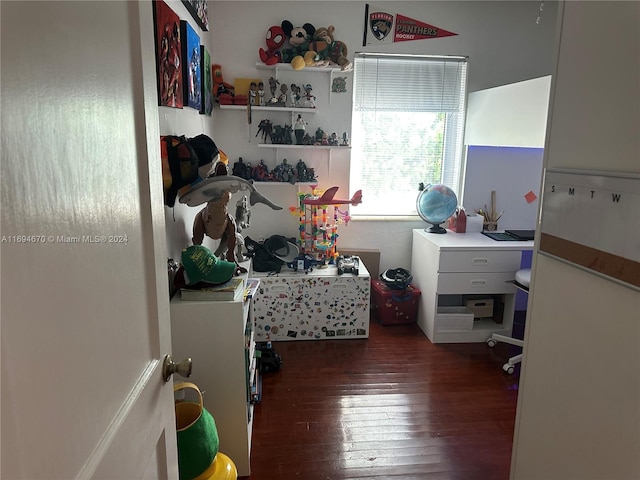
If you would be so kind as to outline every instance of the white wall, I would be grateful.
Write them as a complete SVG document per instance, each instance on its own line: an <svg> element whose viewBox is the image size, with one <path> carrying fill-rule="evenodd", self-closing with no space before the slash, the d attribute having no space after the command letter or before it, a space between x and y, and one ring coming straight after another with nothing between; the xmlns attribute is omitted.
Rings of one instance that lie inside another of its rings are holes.
<svg viewBox="0 0 640 480"><path fill-rule="evenodd" d="M215 139L213 118L201 114L196 110L186 106L181 109L159 106L158 110L160 135L184 135L188 138L201 134L205 134ZM193 219L199 209L185 206L176 200L174 208L165 207L165 221L167 228L167 244L168 256L179 261L181 250L191 244L191 234ZM180 0L163 0L182 20L187 20L200 37L200 41L212 54L214 47L211 26L208 31L203 31L198 25ZM206 238L205 245L214 248L218 243ZM152 8L150 1L148 13L152 15ZM149 39L151 43L155 39Z"/></svg>
<svg viewBox="0 0 640 480"><path fill-rule="evenodd" d="M521 371L511 476L512 480L630 480L640 477L640 292L554 259L535 254L525 338L525 355ZM549 133L545 150L545 167L640 173L640 100L638 87L640 80L640 4L636 2L566 2L564 10L557 71L552 85ZM598 229L598 219L594 217L593 228Z"/></svg>
<svg viewBox="0 0 640 480"><path fill-rule="evenodd" d="M209 0L212 41L212 62L221 64L225 80L232 83L235 77L268 79L270 72L257 70L258 49L265 45L264 39L267 28L289 18L295 25L309 22L318 27L333 24L336 28L336 38L345 42L350 51L380 51L394 53L451 54L470 56L469 89L475 91L549 75L552 69L552 51L555 26L556 2L546 2L541 23L536 24L540 2L430 1L426 2L410 1L388 2L381 5L396 12L457 33L455 37L405 42L377 47L362 47L362 41L365 1L322 2L216 1ZM381 268L410 267L411 229L423 226L420 221L355 221L340 230L338 247L381 249ZM258 148L255 137L256 124L248 128L243 112L216 109L213 116L213 138L234 163L240 157L253 163L263 159L272 167L286 158L291 164L294 153ZM287 207L296 204L298 190L294 187L258 186L261 192L285 208L283 212L275 213L261 205L252 208L252 226L243 233L255 239L278 233L294 236L297 231L297 220L289 214ZM315 75L307 78L303 72L298 83L310 81L319 100L318 112L307 120L329 131L350 131L352 74L347 74L347 94L333 94L327 99L329 80ZM348 154L333 151L330 163L326 153L303 157L310 165L328 175L320 174L320 187L339 185L341 194L348 195ZM167 213L169 250L175 255L188 244L191 234L191 223L197 209L180 206ZM199 126L166 121L178 130Z"/></svg>
<svg viewBox="0 0 640 480"><path fill-rule="evenodd" d="M503 213L498 223L498 229L536 229L543 160L543 148L535 148L482 146L468 146L466 152L466 163L464 189L462 203L468 212L491 206L491 192L496 190L496 210ZM530 202L527 196L532 191L536 197Z"/></svg>
<svg viewBox="0 0 640 480"><path fill-rule="evenodd" d="M483 146L543 147L545 141L547 116L551 76L546 76L538 78L469 93L465 134L465 145Z"/></svg>

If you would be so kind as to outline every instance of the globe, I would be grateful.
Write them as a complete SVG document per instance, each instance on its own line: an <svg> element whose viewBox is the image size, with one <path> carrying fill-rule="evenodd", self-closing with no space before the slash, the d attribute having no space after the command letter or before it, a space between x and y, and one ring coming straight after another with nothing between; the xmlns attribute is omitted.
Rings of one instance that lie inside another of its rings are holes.
<svg viewBox="0 0 640 480"><path fill-rule="evenodd" d="M446 229L440 226L444 222L455 213L458 203L456 195L452 189L445 185L441 184L429 184L426 186L421 182L419 188L420 192L416 201L416 208L419 215L424 221L433 225L424 231L431 233L446 233Z"/></svg>

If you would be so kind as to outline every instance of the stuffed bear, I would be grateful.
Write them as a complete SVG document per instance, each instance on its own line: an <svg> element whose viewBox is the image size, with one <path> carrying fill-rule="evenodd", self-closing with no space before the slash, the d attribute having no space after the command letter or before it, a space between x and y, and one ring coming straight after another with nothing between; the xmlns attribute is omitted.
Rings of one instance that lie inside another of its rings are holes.
<svg viewBox="0 0 640 480"><path fill-rule="evenodd" d="M305 64L302 55L308 51L309 43L315 31L315 27L309 23L305 23L302 27L296 26L295 28L290 21L284 20L281 24L282 29L288 37L289 44L289 48L280 49L282 63L290 63L293 69L298 70L304 68Z"/></svg>
<svg viewBox="0 0 640 480"><path fill-rule="evenodd" d="M321 27L315 30L313 37L309 44L309 52L303 56L307 65L317 65L322 66L334 64L340 66L341 70L347 71L352 69L352 64L347 57L348 49L344 42L334 40L334 35L335 27L331 25L328 27Z"/></svg>

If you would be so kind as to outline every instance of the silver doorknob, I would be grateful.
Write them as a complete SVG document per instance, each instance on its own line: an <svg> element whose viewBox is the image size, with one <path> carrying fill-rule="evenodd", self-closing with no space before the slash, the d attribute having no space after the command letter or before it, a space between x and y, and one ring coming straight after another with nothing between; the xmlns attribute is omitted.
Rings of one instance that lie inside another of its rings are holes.
<svg viewBox="0 0 640 480"><path fill-rule="evenodd" d="M177 373L184 377L190 377L192 370L192 358L187 358L177 363L173 362L171 355L166 355L164 359L162 373L165 384L173 374L173 373Z"/></svg>

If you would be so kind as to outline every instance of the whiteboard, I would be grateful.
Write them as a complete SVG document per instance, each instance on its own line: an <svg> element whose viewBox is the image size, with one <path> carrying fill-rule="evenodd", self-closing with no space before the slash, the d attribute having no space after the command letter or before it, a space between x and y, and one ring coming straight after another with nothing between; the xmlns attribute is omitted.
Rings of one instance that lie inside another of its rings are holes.
<svg viewBox="0 0 640 480"><path fill-rule="evenodd" d="M602 172L556 169L547 169L544 176L541 216L541 234L539 251L560 258L597 273L640 289L640 175L632 173Z"/></svg>

